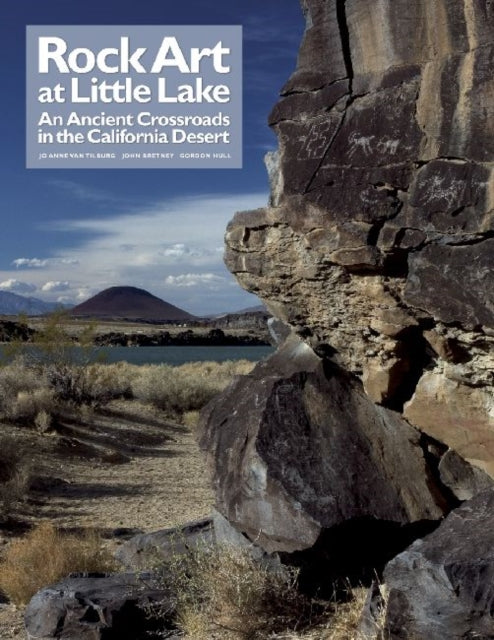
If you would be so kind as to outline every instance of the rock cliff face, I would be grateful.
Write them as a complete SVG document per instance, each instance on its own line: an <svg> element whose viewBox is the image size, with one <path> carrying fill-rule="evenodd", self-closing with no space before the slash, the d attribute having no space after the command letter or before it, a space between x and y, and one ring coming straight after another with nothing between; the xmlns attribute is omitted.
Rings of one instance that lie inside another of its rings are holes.
<svg viewBox="0 0 494 640"><path fill-rule="evenodd" d="M307 25L295 71L270 115L270 123L278 136L280 149L266 160L273 190L269 208L237 214L226 232L226 264L246 289L259 295L270 311L287 324L319 354L332 359L339 367L360 378L371 401L402 413L410 423L442 442L494 477L494 98L494 3L484 0L302 0Z"/></svg>

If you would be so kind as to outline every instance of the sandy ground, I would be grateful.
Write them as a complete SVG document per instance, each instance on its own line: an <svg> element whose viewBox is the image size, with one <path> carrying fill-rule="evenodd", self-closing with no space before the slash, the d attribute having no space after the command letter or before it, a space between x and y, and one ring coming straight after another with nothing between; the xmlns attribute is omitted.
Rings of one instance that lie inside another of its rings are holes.
<svg viewBox="0 0 494 640"><path fill-rule="evenodd" d="M28 448L34 481L30 494L15 516L16 526L0 531L0 543L5 549L10 540L37 522L48 519L57 526L76 531L89 527L99 530L108 545L113 546L139 531L151 531L174 526L208 515L213 503L208 474L191 429L165 421L156 410L130 402L118 402L107 406L104 412L84 417L73 417L63 422L56 432L39 435L25 429L8 429ZM22 619L23 611L8 604L0 604L0 640L25 637Z"/></svg>

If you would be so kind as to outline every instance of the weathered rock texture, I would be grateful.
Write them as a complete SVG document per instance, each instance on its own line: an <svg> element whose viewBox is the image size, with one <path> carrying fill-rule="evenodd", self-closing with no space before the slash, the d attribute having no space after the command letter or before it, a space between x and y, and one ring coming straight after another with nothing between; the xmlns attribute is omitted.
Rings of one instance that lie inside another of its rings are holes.
<svg viewBox="0 0 494 640"><path fill-rule="evenodd" d="M486 639L494 637L494 491L488 490L451 513L436 531L422 540L417 540L412 546L389 563L384 573L388 592L385 617L386 640L397 640L413 638L426 638L430 640L458 640L468 638L479 638Z"/></svg>
<svg viewBox="0 0 494 640"><path fill-rule="evenodd" d="M203 414L202 447L207 450L214 470L217 508L236 528L269 552L291 552L311 548L326 530L352 521L364 536L366 519L400 525L440 518L448 508L448 494L439 480L437 466L419 433L394 412L373 403L363 392L359 383L340 369L317 356L309 346L292 335L269 361L259 364L251 375L240 378L227 392L211 403Z"/></svg>
<svg viewBox="0 0 494 640"><path fill-rule="evenodd" d="M490 474L494 475L494 44L494 5L488 0L302 0L307 24L296 68L269 120L279 138L279 151L266 159L273 189L269 208L237 214L226 232L226 263L245 288L259 295L275 316L292 326L316 351L329 354L342 368L360 377L368 396L377 403L403 412L411 423L435 437Z"/></svg>
<svg viewBox="0 0 494 640"><path fill-rule="evenodd" d="M181 555L192 549L211 547L216 541L214 529L214 521L210 518L186 523L182 527L159 530L155 532L138 534L120 546L115 553L117 560L128 570L149 570L156 566L160 561Z"/></svg>
<svg viewBox="0 0 494 640"><path fill-rule="evenodd" d="M164 613L169 609L171 619L175 604L169 593L149 575L127 574L75 574L54 585L47 586L34 595L26 609L25 620L27 640L33 640L144 640L163 637L164 629L174 629ZM152 607L159 604L162 608L162 618L152 618Z"/></svg>

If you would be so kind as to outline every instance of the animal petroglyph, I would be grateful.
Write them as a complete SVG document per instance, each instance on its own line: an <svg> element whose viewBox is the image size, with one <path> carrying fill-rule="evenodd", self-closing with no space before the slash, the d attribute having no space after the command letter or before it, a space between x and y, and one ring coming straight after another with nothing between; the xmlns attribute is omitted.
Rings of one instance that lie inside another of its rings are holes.
<svg viewBox="0 0 494 640"><path fill-rule="evenodd" d="M363 153L365 156L369 156L375 153L384 154L395 155L397 152L400 144L400 140L384 137L382 137L375 142L377 136L373 135L368 136L362 135L353 131L349 137L349 146L348 155L351 159L359 152Z"/></svg>

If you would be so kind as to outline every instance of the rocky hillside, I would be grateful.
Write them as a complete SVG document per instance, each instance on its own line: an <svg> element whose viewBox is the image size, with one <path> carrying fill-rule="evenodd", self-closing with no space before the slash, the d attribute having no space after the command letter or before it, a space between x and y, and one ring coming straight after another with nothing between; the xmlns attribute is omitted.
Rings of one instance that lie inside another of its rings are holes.
<svg viewBox="0 0 494 640"><path fill-rule="evenodd" d="M48 303L33 297L26 297L6 291L0 291L0 315L11 315L26 314L32 316L42 315L54 311L56 308L62 306L55 303Z"/></svg>
<svg viewBox="0 0 494 640"><path fill-rule="evenodd" d="M161 299L142 289L125 286L116 286L104 290L71 310L71 314L78 317L136 320L141 320L158 322L173 321L184 321L195 318L191 314Z"/></svg>

